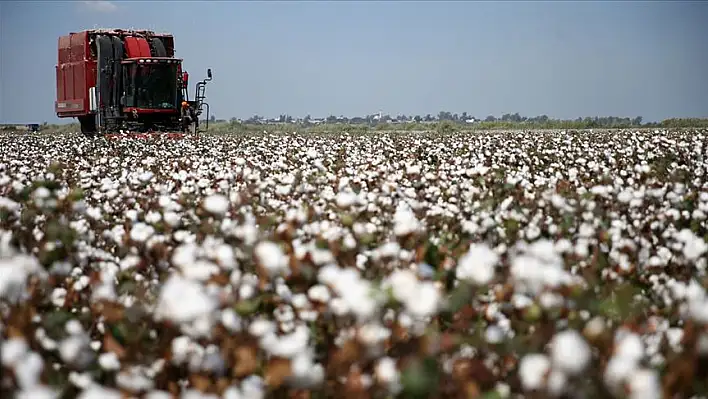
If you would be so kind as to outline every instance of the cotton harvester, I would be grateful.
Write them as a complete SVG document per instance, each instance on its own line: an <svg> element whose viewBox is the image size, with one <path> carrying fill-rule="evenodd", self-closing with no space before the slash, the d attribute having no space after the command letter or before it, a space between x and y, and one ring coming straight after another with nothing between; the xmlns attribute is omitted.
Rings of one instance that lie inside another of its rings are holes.
<svg viewBox="0 0 708 399"><path fill-rule="evenodd" d="M54 110L59 118L76 117L85 136L110 136L120 133L166 133L171 137L183 137L186 132L200 133L199 122L200 116L206 110L206 129L208 129L209 105L204 101L206 83L212 79L211 69L207 69L207 78L197 83L194 100L188 100L188 73L182 70L182 60L174 57L174 39L172 34L160 34L145 30L96 29L79 32L60 37L58 41L58 63L56 67L57 99Z"/></svg>

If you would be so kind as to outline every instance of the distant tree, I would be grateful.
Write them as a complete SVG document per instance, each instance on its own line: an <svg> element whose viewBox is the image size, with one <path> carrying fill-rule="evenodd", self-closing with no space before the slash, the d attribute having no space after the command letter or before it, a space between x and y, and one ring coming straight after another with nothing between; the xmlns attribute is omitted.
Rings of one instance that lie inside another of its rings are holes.
<svg viewBox="0 0 708 399"><path fill-rule="evenodd" d="M438 114L438 119L439 121L448 120L453 120L453 116L452 113L445 111L440 111Z"/></svg>
<svg viewBox="0 0 708 399"><path fill-rule="evenodd" d="M417 115L414 118L415 122L419 123L424 119L421 116Z"/></svg>

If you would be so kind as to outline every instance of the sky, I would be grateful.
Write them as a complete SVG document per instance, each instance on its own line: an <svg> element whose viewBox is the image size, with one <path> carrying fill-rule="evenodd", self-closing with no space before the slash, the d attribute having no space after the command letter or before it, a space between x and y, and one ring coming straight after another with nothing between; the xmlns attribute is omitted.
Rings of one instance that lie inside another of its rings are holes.
<svg viewBox="0 0 708 399"><path fill-rule="evenodd" d="M5 1L0 2L0 123L72 122L55 116L57 37L93 27L150 29L175 34L176 56L184 59L185 69L191 74L190 94L194 94L194 85L211 67L214 77L205 90L213 114L220 119L287 114L297 117L338 115L353 116L377 113L420 115L449 111L481 117L517 112L528 117L543 114L559 119L589 116L643 116L646 122L673 117L708 117L708 10L708 2L577 1L515 2L452 1L217 1L111 1L75 2Z"/></svg>

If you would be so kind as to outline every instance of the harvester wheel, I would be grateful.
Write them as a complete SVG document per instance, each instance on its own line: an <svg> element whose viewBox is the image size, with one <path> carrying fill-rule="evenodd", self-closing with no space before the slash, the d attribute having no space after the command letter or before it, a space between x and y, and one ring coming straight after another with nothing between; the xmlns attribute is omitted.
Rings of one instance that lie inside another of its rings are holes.
<svg viewBox="0 0 708 399"><path fill-rule="evenodd" d="M158 38L153 38L152 40L151 38L151 43L155 52L156 53L152 55L154 56L159 57L167 57L167 52L163 42Z"/></svg>
<svg viewBox="0 0 708 399"><path fill-rule="evenodd" d="M84 116L78 117L80 124L82 136L83 135L86 137L94 137L96 134L96 121L94 116L90 115L88 116Z"/></svg>

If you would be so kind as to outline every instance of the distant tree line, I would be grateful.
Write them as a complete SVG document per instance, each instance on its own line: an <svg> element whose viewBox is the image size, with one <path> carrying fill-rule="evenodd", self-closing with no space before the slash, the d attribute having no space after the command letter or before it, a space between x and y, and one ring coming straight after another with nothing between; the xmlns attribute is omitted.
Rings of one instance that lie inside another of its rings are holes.
<svg viewBox="0 0 708 399"><path fill-rule="evenodd" d="M476 126L480 128L562 128L575 129L651 127L673 128L688 127L708 127L708 118L673 118L658 122L645 122L643 116L629 117L607 116L579 117L575 119L555 119L545 115L541 115L532 117L522 116L518 113L506 113L499 117L491 115L484 118L479 118L464 112L460 114L441 110L437 115L400 115L376 114L354 117L338 116L332 115L322 118L314 118L308 115L303 118L296 118L289 115L283 114L276 118L266 118L256 115L245 120L234 118L230 120L230 125L262 125L295 124L307 127L322 125L359 125L372 128L395 128L390 125L405 125L405 130L426 129L424 125L445 123L452 126L463 125L470 127Z"/></svg>

